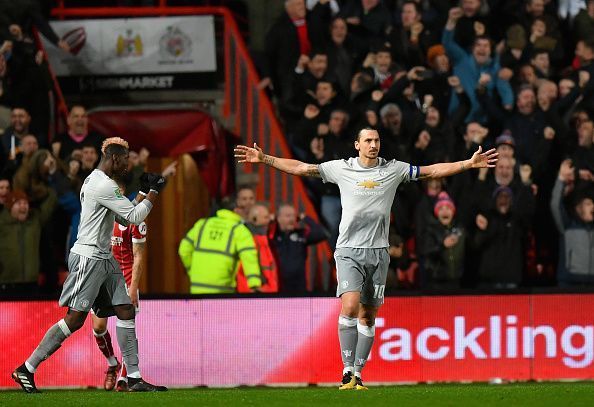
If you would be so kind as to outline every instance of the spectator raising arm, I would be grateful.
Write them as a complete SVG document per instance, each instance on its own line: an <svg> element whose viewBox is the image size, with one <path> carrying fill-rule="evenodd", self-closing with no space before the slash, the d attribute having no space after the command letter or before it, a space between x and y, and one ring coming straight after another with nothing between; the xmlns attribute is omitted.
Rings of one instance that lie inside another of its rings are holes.
<svg viewBox="0 0 594 407"><path fill-rule="evenodd" d="M558 178L556 179L551 198L550 207L552 215L558 230L561 234L564 232L569 223L569 217L563 205L563 193L566 187L574 182L575 177L574 170L571 160L564 160L560 166Z"/></svg>
<svg viewBox="0 0 594 407"><path fill-rule="evenodd" d="M442 36L442 42L445 48L447 53L452 59L453 63L456 64L458 63L467 56L467 53L455 42L454 37L454 32L457 22L461 18L463 14L462 9L457 7L449 10L448 19L444 30Z"/></svg>
<svg viewBox="0 0 594 407"><path fill-rule="evenodd" d="M323 228L316 222L311 218L302 213L301 219L305 227L305 236L307 244L316 244L328 238Z"/></svg>

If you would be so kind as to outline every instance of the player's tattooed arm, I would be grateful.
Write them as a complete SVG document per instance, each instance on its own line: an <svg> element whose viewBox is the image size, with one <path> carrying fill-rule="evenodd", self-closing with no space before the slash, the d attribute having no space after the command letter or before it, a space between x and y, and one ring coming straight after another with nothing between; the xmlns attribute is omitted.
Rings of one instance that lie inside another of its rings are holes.
<svg viewBox="0 0 594 407"><path fill-rule="evenodd" d="M270 166L274 167L275 159L275 157L265 154L264 153L263 159L263 163Z"/></svg>
<svg viewBox="0 0 594 407"><path fill-rule="evenodd" d="M319 169L319 165L315 164L307 164L307 168L306 171L305 176L321 178L321 175Z"/></svg>
<svg viewBox="0 0 594 407"><path fill-rule="evenodd" d="M498 152L493 148L483 153L482 148L480 145L478 149L469 160L446 163L439 163L427 166L421 166L420 168L419 179L430 178L441 178L451 176L470 169L489 168L494 168L498 160Z"/></svg>
<svg viewBox="0 0 594 407"><path fill-rule="evenodd" d="M318 164L312 164L306 163L296 160L291 160L273 157L272 156L273 162L272 166L290 174L299 176L312 177L316 177L321 178Z"/></svg>
<svg viewBox="0 0 594 407"><path fill-rule="evenodd" d="M321 177L319 170L318 165L305 163L297 160L272 156L264 153L261 148L254 144L254 148L241 145L236 146L234 150L235 156L239 163L263 163L267 165L289 174L300 176Z"/></svg>

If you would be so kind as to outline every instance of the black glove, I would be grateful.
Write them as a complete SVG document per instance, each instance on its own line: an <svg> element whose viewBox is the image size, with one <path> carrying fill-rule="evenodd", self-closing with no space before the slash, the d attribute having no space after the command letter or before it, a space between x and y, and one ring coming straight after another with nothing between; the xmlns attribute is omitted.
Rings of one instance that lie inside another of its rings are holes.
<svg viewBox="0 0 594 407"><path fill-rule="evenodd" d="M149 193L150 189L150 183L149 178L150 174L146 172L144 172L141 176L139 180L140 185L139 190L141 192L145 195Z"/></svg>
<svg viewBox="0 0 594 407"><path fill-rule="evenodd" d="M164 177L159 174L151 173L150 173L148 177L149 180L150 190L154 190L158 193L162 191L166 184L166 181Z"/></svg>

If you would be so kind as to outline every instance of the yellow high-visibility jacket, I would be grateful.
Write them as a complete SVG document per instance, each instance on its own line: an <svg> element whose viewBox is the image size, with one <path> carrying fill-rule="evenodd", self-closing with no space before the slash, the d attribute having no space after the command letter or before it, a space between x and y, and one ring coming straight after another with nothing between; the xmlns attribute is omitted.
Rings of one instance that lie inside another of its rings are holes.
<svg viewBox="0 0 594 407"><path fill-rule="evenodd" d="M223 209L217 211L214 217L199 219L180 243L178 252L182 262L188 273L191 283L190 293L195 294L224 293L232 293L236 291L236 282L237 262L241 261L250 288L260 287L262 282L261 271L259 266L258 255L252 234L243 223L239 215L229 210Z"/></svg>

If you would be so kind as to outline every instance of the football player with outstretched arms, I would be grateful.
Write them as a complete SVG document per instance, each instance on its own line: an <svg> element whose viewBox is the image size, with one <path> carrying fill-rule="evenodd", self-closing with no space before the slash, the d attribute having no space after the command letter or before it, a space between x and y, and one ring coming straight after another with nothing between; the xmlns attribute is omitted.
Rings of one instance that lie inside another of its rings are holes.
<svg viewBox="0 0 594 407"><path fill-rule="evenodd" d="M368 128L359 131L354 145L359 156L345 160L335 160L317 164L309 164L296 160L277 157L266 154L255 143L253 148L241 145L235 147L235 156L240 163L262 163L292 175L318 177L324 181L338 184L343 209L339 229L339 234L334 256L336 263L338 284L337 293L342 305L338 321L338 333L343 364L343 376L339 389L367 390L361 379L361 372L367 360L374 340L376 315L383 300L389 262L388 239L390 212L397 187L403 182L414 181L423 178L443 178L474 168L491 168L495 166L498 154L494 149L484 152L479 148L470 159L451 163L440 163L427 166L417 166L395 160L388 161L379 157L380 141L378 131Z"/></svg>

